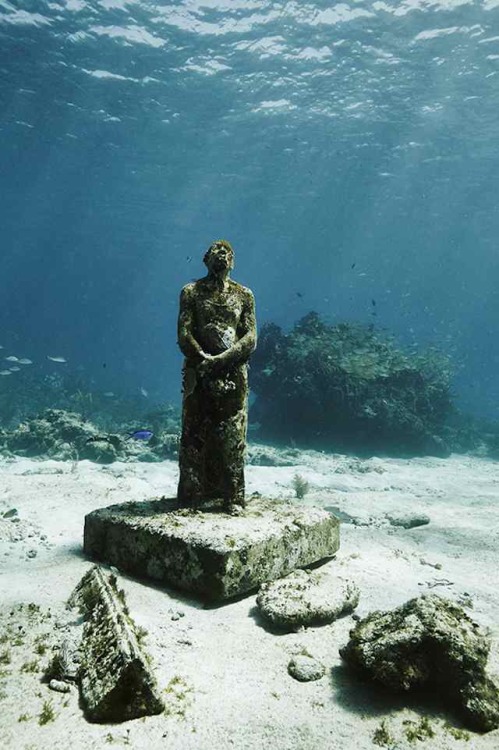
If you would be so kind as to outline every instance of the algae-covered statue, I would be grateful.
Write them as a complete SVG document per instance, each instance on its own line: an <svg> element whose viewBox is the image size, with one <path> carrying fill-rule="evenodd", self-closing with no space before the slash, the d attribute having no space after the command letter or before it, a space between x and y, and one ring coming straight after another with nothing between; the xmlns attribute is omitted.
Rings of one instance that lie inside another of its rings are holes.
<svg viewBox="0 0 499 750"><path fill-rule="evenodd" d="M234 252L229 242L220 239L209 247L203 260L208 270L207 276L185 286L181 291L178 325L178 343L184 355L182 429L179 457L180 471L178 498L180 505L195 508L213 500L222 499L224 510L237 513L245 504L244 491L244 460L247 426L247 399L248 393L247 362L256 345L256 324L253 292L229 278L234 262Z"/></svg>

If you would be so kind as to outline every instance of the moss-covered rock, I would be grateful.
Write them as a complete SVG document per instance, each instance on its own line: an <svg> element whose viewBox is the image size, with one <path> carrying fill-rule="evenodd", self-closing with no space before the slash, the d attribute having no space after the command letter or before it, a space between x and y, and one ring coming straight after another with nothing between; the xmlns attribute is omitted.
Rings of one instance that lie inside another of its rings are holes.
<svg viewBox="0 0 499 750"><path fill-rule="evenodd" d="M349 643L340 650L340 654L349 664L364 671L373 679L396 691L428 686L438 686L442 694L458 707L470 728L486 731L499 727L499 689L485 672L490 645L489 638L459 605L436 595L427 595L412 600L392 611L371 613L351 630Z"/></svg>

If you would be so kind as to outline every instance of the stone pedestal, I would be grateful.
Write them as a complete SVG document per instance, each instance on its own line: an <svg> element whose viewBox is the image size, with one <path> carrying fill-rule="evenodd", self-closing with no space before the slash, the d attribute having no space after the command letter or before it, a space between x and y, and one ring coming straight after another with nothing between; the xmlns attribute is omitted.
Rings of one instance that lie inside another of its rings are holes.
<svg viewBox="0 0 499 750"><path fill-rule="evenodd" d="M339 520L323 509L259 498L251 500L241 516L234 516L221 512L178 509L176 500L165 499L115 505L89 513L85 518L84 551L90 558L110 564L139 577L150 578L214 601L221 601L255 589L263 582L282 577L297 568L308 566L334 555L339 547Z"/></svg>

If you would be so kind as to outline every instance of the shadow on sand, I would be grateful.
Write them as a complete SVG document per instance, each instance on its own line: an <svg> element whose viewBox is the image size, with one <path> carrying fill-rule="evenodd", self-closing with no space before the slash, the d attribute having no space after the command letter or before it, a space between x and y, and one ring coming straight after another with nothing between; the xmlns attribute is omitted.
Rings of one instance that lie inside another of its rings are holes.
<svg viewBox="0 0 499 750"><path fill-rule="evenodd" d="M376 717L384 718L406 709L432 720L439 720L458 728L465 728L463 723L455 707L448 703L446 704L441 692L437 689L413 690L403 693L392 691L382 685L369 680L360 673L343 664L332 667L330 674L330 681L332 692L331 699L351 713L371 718Z"/></svg>

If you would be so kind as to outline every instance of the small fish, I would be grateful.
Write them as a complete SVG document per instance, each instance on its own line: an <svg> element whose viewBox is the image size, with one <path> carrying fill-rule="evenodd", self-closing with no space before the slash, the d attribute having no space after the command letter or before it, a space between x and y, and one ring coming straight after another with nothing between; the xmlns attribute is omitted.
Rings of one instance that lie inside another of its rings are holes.
<svg viewBox="0 0 499 750"><path fill-rule="evenodd" d="M300 292L296 291L296 295L300 298L303 298L303 294Z"/></svg>
<svg viewBox="0 0 499 750"><path fill-rule="evenodd" d="M102 394L106 397L113 397L115 396L114 392L110 392L108 391L109 392L104 392L104 394Z"/></svg>
<svg viewBox="0 0 499 750"><path fill-rule="evenodd" d="M377 300L373 299L371 301L372 306L376 306L376 301Z"/></svg>
<svg viewBox="0 0 499 750"><path fill-rule="evenodd" d="M66 363L67 361L64 357L60 356L53 356L47 355L47 359L48 359L51 361L58 363Z"/></svg>
<svg viewBox="0 0 499 750"><path fill-rule="evenodd" d="M0 373L1 376L11 375L12 374L10 370L1 370Z"/></svg>
<svg viewBox="0 0 499 750"><path fill-rule="evenodd" d="M140 429L133 432L129 433L126 439L147 440L153 436L153 432L147 429Z"/></svg>
<svg viewBox="0 0 499 750"><path fill-rule="evenodd" d="M18 360L19 364L28 365L34 363L28 358L22 358Z"/></svg>
<svg viewBox="0 0 499 750"><path fill-rule="evenodd" d="M14 367L10 367L9 370L12 372L20 371L22 369L16 366L12 366Z"/></svg>
<svg viewBox="0 0 499 750"><path fill-rule="evenodd" d="M16 356L12 355L9 356L4 358L6 361L13 362L18 362L19 360Z"/></svg>
<svg viewBox="0 0 499 750"><path fill-rule="evenodd" d="M141 395L145 397L146 399L149 395L148 391L145 388L141 387L140 390Z"/></svg>
<svg viewBox="0 0 499 750"><path fill-rule="evenodd" d="M192 260L192 256L187 256L187 258L186 258L188 263L190 263Z"/></svg>
<svg viewBox="0 0 499 750"><path fill-rule="evenodd" d="M108 367L107 366L107 363L103 363L102 366L104 368Z"/></svg>
<svg viewBox="0 0 499 750"><path fill-rule="evenodd" d="M356 265L356 262L354 262L353 264L352 262L351 269L354 269Z"/></svg>

